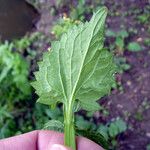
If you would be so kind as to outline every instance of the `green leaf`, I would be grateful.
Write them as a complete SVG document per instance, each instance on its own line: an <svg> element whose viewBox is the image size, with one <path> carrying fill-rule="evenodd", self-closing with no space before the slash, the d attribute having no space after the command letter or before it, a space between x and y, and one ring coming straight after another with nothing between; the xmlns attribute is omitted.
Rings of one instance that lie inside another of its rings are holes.
<svg viewBox="0 0 150 150"><path fill-rule="evenodd" d="M76 129L77 133L77 135L84 136L92 140L102 146L103 148L108 149L108 143L104 136L100 133L90 130L84 130Z"/></svg>
<svg viewBox="0 0 150 150"><path fill-rule="evenodd" d="M35 73L36 81L32 84L40 98L38 101L45 104L49 104L53 101L61 102L67 105L74 102L76 100L80 101L81 106L87 105L86 110L93 110L93 106L97 107L95 101L105 95L109 93L112 85L114 81L114 75L115 67L112 54L107 50L103 48L104 40L104 25L107 12L107 8L103 7L98 12L94 14L90 22L86 22L85 24L81 23L77 26L73 26L73 28L69 29L67 33L63 34L59 41L52 42L51 51L45 53L43 57L43 61L39 63L39 71Z"/></svg>
<svg viewBox="0 0 150 150"><path fill-rule="evenodd" d="M137 52L142 50L141 46L136 42L132 42L130 43L129 43L127 48L128 48L129 51Z"/></svg>
<svg viewBox="0 0 150 150"><path fill-rule="evenodd" d="M64 128L64 127L63 123L57 120L51 120L45 124L43 129L46 130L52 130L56 131L63 132Z"/></svg>
<svg viewBox="0 0 150 150"><path fill-rule="evenodd" d="M57 102L55 99L56 98L51 97L50 99L49 95L44 93L45 94L40 95L42 96L36 101L47 105L51 105Z"/></svg>
<svg viewBox="0 0 150 150"><path fill-rule="evenodd" d="M126 131L127 127L126 123L120 118L117 118L115 121L111 122L108 128L108 130L110 137L115 137L119 134L125 131Z"/></svg>
<svg viewBox="0 0 150 150"><path fill-rule="evenodd" d="M106 32L106 36L111 37L116 37L116 32L113 31L108 29Z"/></svg>
<svg viewBox="0 0 150 150"><path fill-rule="evenodd" d="M83 109L90 111L96 111L100 109L100 107L98 103L94 101L88 100L90 101L85 100L87 101L82 101L81 106Z"/></svg>
<svg viewBox="0 0 150 150"><path fill-rule="evenodd" d="M108 139L108 127L104 125L100 124L100 125L97 130L97 132L102 134L105 138L107 141Z"/></svg>
<svg viewBox="0 0 150 150"><path fill-rule="evenodd" d="M55 109L46 109L46 111L45 111L47 116L51 118L53 120L55 120L61 117L62 116L62 112L61 109L56 107Z"/></svg>
<svg viewBox="0 0 150 150"><path fill-rule="evenodd" d="M92 123L91 122L84 119L83 116L78 116L77 114L76 118L76 122L75 123L77 128L83 130L83 129L86 130L90 129L92 127Z"/></svg>
<svg viewBox="0 0 150 150"><path fill-rule="evenodd" d="M117 119L115 123L118 128L119 133L121 133L127 130L127 126L125 122L121 119Z"/></svg>
<svg viewBox="0 0 150 150"><path fill-rule="evenodd" d="M114 124L116 123L111 123L108 129L108 130L110 137L114 137L118 135L118 127Z"/></svg>
<svg viewBox="0 0 150 150"><path fill-rule="evenodd" d="M118 36L121 36L119 37L125 38L129 36L128 32L125 30L120 30L122 31L118 32Z"/></svg>

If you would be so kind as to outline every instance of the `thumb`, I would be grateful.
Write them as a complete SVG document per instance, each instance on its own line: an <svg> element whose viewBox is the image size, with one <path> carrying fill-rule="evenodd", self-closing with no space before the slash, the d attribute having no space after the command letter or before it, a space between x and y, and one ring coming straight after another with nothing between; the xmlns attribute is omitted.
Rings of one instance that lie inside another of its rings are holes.
<svg viewBox="0 0 150 150"><path fill-rule="evenodd" d="M71 149L59 144L55 144L51 145L48 149L49 150L73 150Z"/></svg>

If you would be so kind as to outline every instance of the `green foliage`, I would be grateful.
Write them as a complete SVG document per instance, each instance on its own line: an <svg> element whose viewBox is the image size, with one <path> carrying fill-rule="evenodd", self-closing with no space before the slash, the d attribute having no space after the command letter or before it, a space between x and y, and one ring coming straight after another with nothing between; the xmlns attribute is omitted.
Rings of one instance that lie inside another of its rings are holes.
<svg viewBox="0 0 150 150"><path fill-rule="evenodd" d="M30 67L29 69L31 58L32 60L35 56L35 51L31 50L31 44L37 39L38 35L39 34L35 33L30 36L26 36L21 39L15 40L11 41L13 42L8 42L0 43L0 97L0 138L4 138L10 136L20 133L29 131L33 128L31 124L32 124L31 115L28 111L28 107L26 103L27 100L31 99L31 96L32 92L28 77L29 77ZM26 117L19 117L18 119L18 116L24 114L26 111L26 115L30 118L30 121L26 121ZM21 102L19 101L22 100Z"/></svg>
<svg viewBox="0 0 150 150"><path fill-rule="evenodd" d="M29 37L25 36L26 37L19 39L21 40L14 40L14 42L15 48L19 50L20 51L29 47L32 41Z"/></svg>
<svg viewBox="0 0 150 150"><path fill-rule="evenodd" d="M100 145L105 149L108 149L109 146L107 141L103 135L101 133L89 130L82 130L76 129L77 135L83 136L89 139L90 139Z"/></svg>
<svg viewBox="0 0 150 150"><path fill-rule="evenodd" d="M149 24L150 16L149 9L150 11L150 6L148 5L146 5L143 10L143 11L138 14L136 18L138 22L146 25L147 24Z"/></svg>
<svg viewBox="0 0 150 150"><path fill-rule="evenodd" d="M37 33L35 33L30 36L26 36L21 39L10 42L0 43L0 87L0 91L1 103L7 103L4 101L18 101L22 99L27 99L31 93L31 88L28 77L29 75L29 67L31 59L29 61L28 56L29 56L32 58L36 57L35 56L35 54L33 50L31 50L30 46L37 38L39 34ZM24 53L26 53L26 55L24 58Z"/></svg>
<svg viewBox="0 0 150 150"><path fill-rule="evenodd" d="M75 101L79 102L80 106L84 109L88 111L95 111L99 109L99 105L96 102L98 99L107 94L110 90L114 81L114 76L115 66L113 62L113 58L110 52L103 47L104 37L103 38L104 28L104 24L107 12L106 8L104 7L94 14L90 22L82 23L77 26L73 26L67 33L62 35L60 41L52 42L52 46L50 52L45 53L43 57L43 61L39 63L39 71L35 73L36 81L32 83L33 86L36 90L36 92L39 96L38 102L45 104L50 105L58 103L63 103L64 107L64 111L65 139L65 144L75 149L74 138L74 127L73 123L74 117L73 118L74 103Z"/></svg>
<svg viewBox="0 0 150 150"><path fill-rule="evenodd" d="M65 16L63 19L59 19L59 22L55 25L54 25L52 29L52 33L57 37L55 38L60 38L62 34L68 32L66 31L74 25L79 24L79 21L74 21L69 18L65 18Z"/></svg>
<svg viewBox="0 0 150 150"><path fill-rule="evenodd" d="M28 79L28 73L29 65L24 59L24 58L19 55L19 53L13 51L13 50L15 47L13 43L10 43L10 45L7 41L6 43L0 45L0 56L1 54L0 63L0 91L1 101L10 100L14 100L23 99L29 95L30 95L31 91L30 86Z"/></svg>
<svg viewBox="0 0 150 150"><path fill-rule="evenodd" d="M117 67L117 69L116 67L118 73L123 73L123 72L128 70L132 67L127 63L125 56L124 58L123 53L126 47L125 43L125 39L129 36L129 34L126 30L122 30L117 32L111 31L113 30L108 29L106 33L106 36L109 37L110 37L110 43L108 40L109 48L114 51L114 49L116 54L117 52L117 54L114 58L115 63ZM111 39L115 40L114 41L114 43L112 43Z"/></svg>
<svg viewBox="0 0 150 150"><path fill-rule="evenodd" d="M142 47L140 46L141 45L136 42L130 42L127 47L129 51L137 52L142 50Z"/></svg>
<svg viewBox="0 0 150 150"><path fill-rule="evenodd" d="M57 120L51 120L45 124L43 129L46 130L52 130L62 132L64 131L64 127L63 123Z"/></svg>
<svg viewBox="0 0 150 150"><path fill-rule="evenodd" d="M89 7L87 7L86 2L85 0L78 0L78 3L76 7L71 7L70 18L72 18L74 20L81 20L85 19L84 14L90 11Z"/></svg>
<svg viewBox="0 0 150 150"><path fill-rule="evenodd" d="M106 36L111 37L115 39L115 46L119 51L123 51L125 47L125 37L126 39L129 35L127 31L126 30L122 30L117 32L115 32L111 30L107 30L106 35ZM112 50L114 48L113 46Z"/></svg>
<svg viewBox="0 0 150 150"><path fill-rule="evenodd" d="M3 123L6 118L12 118L12 116L7 110L7 106L5 105L6 106L1 106L0 104L0 123Z"/></svg>
<svg viewBox="0 0 150 150"><path fill-rule="evenodd" d="M87 120L85 120L83 116L76 115L75 121L75 125L77 129L82 130L90 130L95 128L94 124L91 122Z"/></svg>
<svg viewBox="0 0 150 150"><path fill-rule="evenodd" d="M126 131L127 127L125 122L121 119L117 119L117 120L111 123L108 128L108 132L110 136L111 137L115 137L119 134L125 131Z"/></svg>
<svg viewBox="0 0 150 150"><path fill-rule="evenodd" d="M127 62L125 57L114 57L114 60L116 64L117 68L117 72L119 73L123 73L125 71L129 70L131 67Z"/></svg>
<svg viewBox="0 0 150 150"><path fill-rule="evenodd" d="M97 130L97 132L101 133L105 138L107 141L109 139L108 128L108 126L106 125L100 124Z"/></svg>
<svg viewBox="0 0 150 150"><path fill-rule="evenodd" d="M141 23L145 23L150 19L150 15L148 14L144 14L137 16L138 21Z"/></svg>
<svg viewBox="0 0 150 150"><path fill-rule="evenodd" d="M100 124L97 130L97 132L101 133L105 138L111 142L113 148L114 147L115 147L117 143L116 138L118 135L126 131L127 129L127 124L120 118L118 118L113 121L105 125Z"/></svg>

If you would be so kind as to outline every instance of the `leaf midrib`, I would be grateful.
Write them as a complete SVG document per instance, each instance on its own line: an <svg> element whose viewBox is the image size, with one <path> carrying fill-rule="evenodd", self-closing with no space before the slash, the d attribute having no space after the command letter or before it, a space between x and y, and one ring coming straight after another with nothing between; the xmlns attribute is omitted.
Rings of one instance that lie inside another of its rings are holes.
<svg viewBox="0 0 150 150"><path fill-rule="evenodd" d="M73 89L71 97L72 97L71 100L73 97L76 90L76 88L80 79L80 78L84 64L87 54L89 50L90 45L94 34L94 32L98 22L97 22L93 30L90 38L90 43L89 41L88 47L85 54L83 58L82 64L80 68L81 68L79 72L78 77L76 81L76 83ZM93 70L93 71L90 76L86 81L93 75L94 71L94 68ZM103 16L105 13L104 11L103 13L99 19L100 20ZM80 87L79 87L77 91L81 88L84 82L83 82ZM88 23L90 24L86 27L88 28L91 24L90 25L91 22ZM95 67L97 64L96 62L94 67L95 69Z"/></svg>

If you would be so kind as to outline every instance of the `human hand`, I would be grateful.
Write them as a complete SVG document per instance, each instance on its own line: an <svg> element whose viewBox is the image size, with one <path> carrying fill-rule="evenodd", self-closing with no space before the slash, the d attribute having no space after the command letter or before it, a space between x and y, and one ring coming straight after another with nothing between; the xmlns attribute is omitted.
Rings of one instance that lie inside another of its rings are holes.
<svg viewBox="0 0 150 150"><path fill-rule="evenodd" d="M58 132L52 131L40 130L38 130L34 131L13 137L0 140L0 150L71 150L71 149L64 146L63 145L63 134ZM97 144L90 140L86 138L82 137L77 137L77 149L80 150L105 150Z"/></svg>

